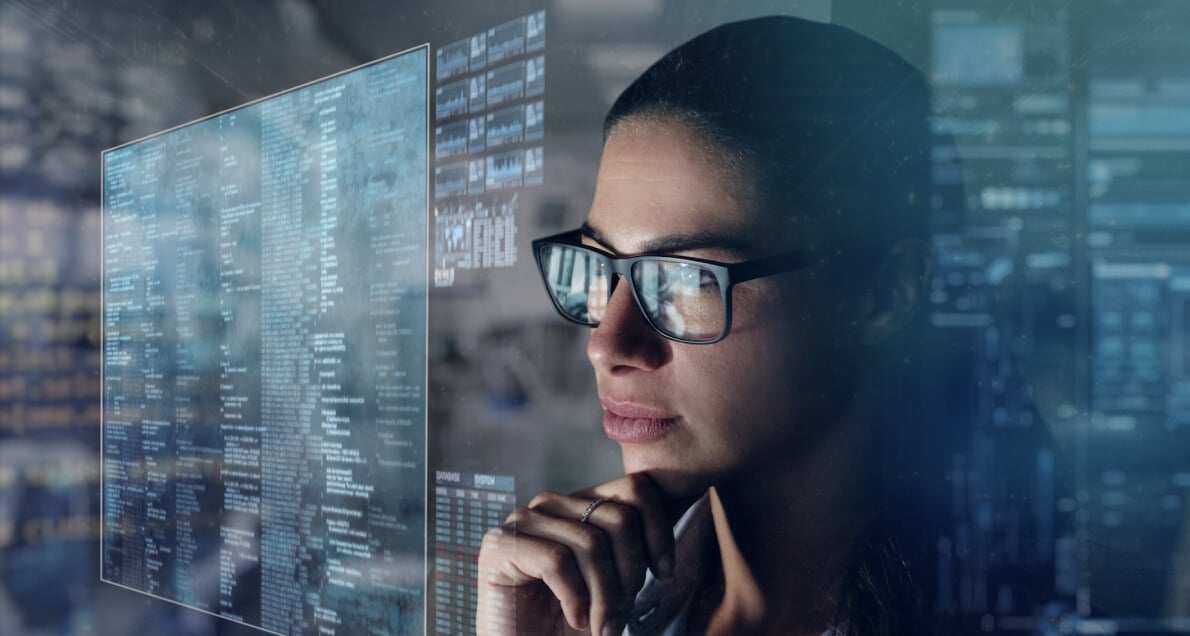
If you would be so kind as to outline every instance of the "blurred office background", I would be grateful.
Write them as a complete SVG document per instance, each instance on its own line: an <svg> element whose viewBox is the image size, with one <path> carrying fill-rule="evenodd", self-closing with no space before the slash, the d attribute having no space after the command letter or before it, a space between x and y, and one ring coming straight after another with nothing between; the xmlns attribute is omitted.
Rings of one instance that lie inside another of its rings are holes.
<svg viewBox="0 0 1190 636"><path fill-rule="evenodd" d="M546 9L549 21L545 181L519 200L516 263L466 275L433 297L430 412L442 449L459 448L461 470L516 466L517 492L580 487L615 474L618 453L603 437L580 330L559 323L541 293L527 248L530 238L572 227L583 217L593 189L602 115L620 89L668 48L727 19L784 12L850 27L900 52L930 78L936 90L935 240L939 263L931 288L930 322L956 343L959 370L937 398L971 406L963 449L952 457L952 525L940 530L939 554L951 574L939 577L938 599L983 631L999 633L1190 633L1190 145L1190 4L1176 0L1053 0L1020 4L966 0L750 0L732 3L667 0L356 2L262 0L250 2L1 0L0 5L0 634L241 633L251 630L99 581L100 151L428 41L439 46L520 15Z"/></svg>

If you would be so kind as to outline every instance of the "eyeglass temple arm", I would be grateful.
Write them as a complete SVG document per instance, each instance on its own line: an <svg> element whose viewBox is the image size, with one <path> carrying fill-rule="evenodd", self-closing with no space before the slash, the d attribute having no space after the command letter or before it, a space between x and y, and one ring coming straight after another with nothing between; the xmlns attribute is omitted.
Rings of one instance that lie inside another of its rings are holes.
<svg viewBox="0 0 1190 636"><path fill-rule="evenodd" d="M802 268L810 265L812 261L808 252L798 251L764 257L728 266L729 275L733 284L766 276Z"/></svg>

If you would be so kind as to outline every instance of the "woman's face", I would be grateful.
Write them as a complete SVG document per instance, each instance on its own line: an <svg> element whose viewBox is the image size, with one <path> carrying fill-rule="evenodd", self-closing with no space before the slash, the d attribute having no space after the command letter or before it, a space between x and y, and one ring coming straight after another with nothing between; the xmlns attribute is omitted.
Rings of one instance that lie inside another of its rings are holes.
<svg viewBox="0 0 1190 636"><path fill-rule="evenodd" d="M652 330L636 307L626 284L617 285L600 323L592 333L588 348L605 412L604 429L610 438L620 443L625 472L648 471L670 497L692 495L726 479L767 470L795 459L836 416L849 375L849 305L836 299L811 268L745 282L732 289L732 329L726 338L714 344L694 345L671 341ZM689 128L678 123L628 120L617 128L605 145L585 241L619 255L668 254L705 258L730 263L809 246L781 230L785 225L749 205L748 184L733 183L712 165L715 159Z"/></svg>

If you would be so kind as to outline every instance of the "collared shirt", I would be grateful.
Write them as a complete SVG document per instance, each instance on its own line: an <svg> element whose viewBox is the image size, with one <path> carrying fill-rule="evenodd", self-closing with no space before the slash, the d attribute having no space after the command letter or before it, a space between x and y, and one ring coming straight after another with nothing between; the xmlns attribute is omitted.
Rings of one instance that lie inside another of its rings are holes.
<svg viewBox="0 0 1190 636"><path fill-rule="evenodd" d="M690 604L698 587L702 582L709 557L712 553L716 538L708 493L690 507L675 526L675 572L673 577L664 580L654 577L651 571L646 572L646 579L641 591L637 594L633 610L623 636L685 636L689 631L687 625ZM845 636L845 629L828 628L821 636Z"/></svg>

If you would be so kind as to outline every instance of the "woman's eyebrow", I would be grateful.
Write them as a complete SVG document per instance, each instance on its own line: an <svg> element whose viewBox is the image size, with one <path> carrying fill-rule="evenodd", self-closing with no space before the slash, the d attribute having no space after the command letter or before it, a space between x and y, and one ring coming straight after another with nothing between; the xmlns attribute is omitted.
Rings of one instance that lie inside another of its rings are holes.
<svg viewBox="0 0 1190 636"><path fill-rule="evenodd" d="M580 227L580 235L589 238L602 245L608 246L605 236L598 230L585 221L584 221Z"/></svg>
<svg viewBox="0 0 1190 636"><path fill-rule="evenodd" d="M635 251L638 254L662 254L703 249L713 249L741 253L749 253L753 247L742 239L709 232L683 232L652 238L641 243ZM581 234L608 248L613 248L603 232L584 221L580 229Z"/></svg>

